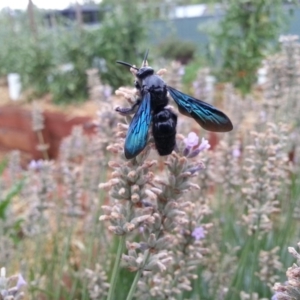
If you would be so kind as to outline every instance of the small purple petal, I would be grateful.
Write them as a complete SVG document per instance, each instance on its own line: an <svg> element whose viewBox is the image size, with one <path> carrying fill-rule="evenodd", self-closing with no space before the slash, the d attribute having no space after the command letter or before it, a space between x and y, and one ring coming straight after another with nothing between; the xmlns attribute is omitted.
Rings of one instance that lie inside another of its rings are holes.
<svg viewBox="0 0 300 300"><path fill-rule="evenodd" d="M192 152L187 155L188 158L192 158L197 156L201 151L200 152L199 148L196 148L196 149L192 151Z"/></svg>
<svg viewBox="0 0 300 300"><path fill-rule="evenodd" d="M241 152L240 149L236 148L234 150L233 148L232 155L234 158L239 158L241 156Z"/></svg>
<svg viewBox="0 0 300 300"><path fill-rule="evenodd" d="M189 173L193 174L205 168L204 164L203 163L199 163L199 164L189 169L187 169L187 172L191 172Z"/></svg>
<svg viewBox="0 0 300 300"><path fill-rule="evenodd" d="M207 140L204 138L202 138L201 143L198 148L200 152L205 151L203 150L207 150L211 147L208 141L209 140Z"/></svg>
<svg viewBox="0 0 300 300"><path fill-rule="evenodd" d="M191 150L191 147L185 147L183 151L183 156L186 156L186 158L189 154Z"/></svg>
<svg viewBox="0 0 300 300"><path fill-rule="evenodd" d="M194 240L198 240L197 241L201 239L205 238L205 232L202 226L198 226L200 227L196 227L193 231L191 235L196 239Z"/></svg>
<svg viewBox="0 0 300 300"><path fill-rule="evenodd" d="M31 160L28 166L29 169L34 170L39 170L41 169L43 165L43 161L41 160Z"/></svg>
<svg viewBox="0 0 300 300"><path fill-rule="evenodd" d="M272 296L271 300L278 300L277 293L276 293Z"/></svg>
<svg viewBox="0 0 300 300"><path fill-rule="evenodd" d="M112 95L112 88L110 86L106 85L104 87L104 95L107 99L108 98Z"/></svg>
<svg viewBox="0 0 300 300"><path fill-rule="evenodd" d="M201 152L206 150L210 148L210 144L209 144L208 140L207 140L204 138L202 138L201 144L194 150L190 153L189 153L187 157L190 158L192 158L196 156Z"/></svg>
<svg viewBox="0 0 300 300"><path fill-rule="evenodd" d="M28 284L27 283L21 274L18 275L18 280L16 286L16 287L18 290L24 286Z"/></svg>
<svg viewBox="0 0 300 300"><path fill-rule="evenodd" d="M33 170L37 169L37 161L33 160L31 160L28 166L28 168Z"/></svg>
<svg viewBox="0 0 300 300"><path fill-rule="evenodd" d="M182 65L182 67L180 67L178 71L178 75L179 75L183 76L185 73L185 69Z"/></svg>

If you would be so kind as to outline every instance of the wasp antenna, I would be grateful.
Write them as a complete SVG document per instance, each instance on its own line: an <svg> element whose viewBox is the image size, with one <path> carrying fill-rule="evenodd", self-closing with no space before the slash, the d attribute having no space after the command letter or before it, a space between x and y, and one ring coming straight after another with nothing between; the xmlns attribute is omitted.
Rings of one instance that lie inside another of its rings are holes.
<svg viewBox="0 0 300 300"><path fill-rule="evenodd" d="M148 54L149 53L149 49L147 49L145 55L144 54L144 58L143 62L142 67L145 67L146 65Z"/></svg>
<svg viewBox="0 0 300 300"><path fill-rule="evenodd" d="M136 70L140 70L139 69L135 67L128 63L121 61L116 61L116 63L127 66Z"/></svg>

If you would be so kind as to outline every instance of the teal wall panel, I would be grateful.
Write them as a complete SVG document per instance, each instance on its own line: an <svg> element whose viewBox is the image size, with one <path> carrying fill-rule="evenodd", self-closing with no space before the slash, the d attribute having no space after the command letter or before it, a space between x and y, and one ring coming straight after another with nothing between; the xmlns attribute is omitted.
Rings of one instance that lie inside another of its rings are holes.
<svg viewBox="0 0 300 300"><path fill-rule="evenodd" d="M199 30L199 27L210 24L212 25L217 23L223 16L219 15L217 16L208 16L188 18L184 18L168 20L159 20L151 21L149 28L149 35L150 41L154 44L158 44L163 41L169 37L175 36L183 40L191 41L198 45L199 48L203 48L207 44L208 40L207 34ZM295 8L293 14L290 18L289 16L289 24L286 29L282 29L282 34L295 34L300 36L300 8Z"/></svg>

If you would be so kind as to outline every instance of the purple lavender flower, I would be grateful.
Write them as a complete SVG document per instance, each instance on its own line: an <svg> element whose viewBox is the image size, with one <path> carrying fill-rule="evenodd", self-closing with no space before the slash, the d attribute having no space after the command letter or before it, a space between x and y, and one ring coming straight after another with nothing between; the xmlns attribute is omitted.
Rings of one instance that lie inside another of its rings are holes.
<svg viewBox="0 0 300 300"><path fill-rule="evenodd" d="M210 148L210 146L209 141L204 138L203 137L200 144L196 149L195 146L197 146L199 142L199 138L195 132L190 132L187 137L187 138L184 139L185 147L184 152L183 150L183 155L188 157L191 158L196 156L201 152L206 150Z"/></svg>
<svg viewBox="0 0 300 300"><path fill-rule="evenodd" d="M209 140L207 140L204 138L202 138L201 143L198 148L199 149L199 153L200 152L207 150L211 147L208 141Z"/></svg>
<svg viewBox="0 0 300 300"><path fill-rule="evenodd" d="M189 172L192 174L193 174L205 168L204 164L201 162L196 165L186 170Z"/></svg>
<svg viewBox="0 0 300 300"><path fill-rule="evenodd" d="M278 300L277 293L276 293L272 296L271 300Z"/></svg>
<svg viewBox="0 0 300 300"><path fill-rule="evenodd" d="M198 147L188 154L187 157L192 158L198 155L199 153L209 149L211 147L208 141L204 138L202 138L201 143Z"/></svg>
<svg viewBox="0 0 300 300"><path fill-rule="evenodd" d="M185 70L184 66L181 66L178 71L178 75L183 76L185 74Z"/></svg>
<svg viewBox="0 0 300 300"><path fill-rule="evenodd" d="M199 139L195 132L190 132L187 137L187 138L184 139L185 147L184 151L183 149L183 154L184 156L188 156L192 148L198 145Z"/></svg>
<svg viewBox="0 0 300 300"><path fill-rule="evenodd" d="M108 99L112 94L112 89L109 85L105 85L104 88L104 89L103 93L105 98Z"/></svg>
<svg viewBox="0 0 300 300"><path fill-rule="evenodd" d="M6 278L6 272L5 268L1 268L0 271L0 285L2 289L0 293L1 298L1 294L6 300L6 297L10 299L15 299L16 296L20 295L22 287L26 285L28 285L21 274L16 275ZM15 286L9 288L9 285L16 280L17 278L17 282Z"/></svg>
<svg viewBox="0 0 300 300"><path fill-rule="evenodd" d="M235 158L239 158L241 156L241 152L239 148L234 148L232 152L232 156Z"/></svg>
<svg viewBox="0 0 300 300"><path fill-rule="evenodd" d="M197 227L193 230L193 231L191 235L196 239L194 240L198 240L197 241L201 239L205 238L205 232L203 227L201 226Z"/></svg>
<svg viewBox="0 0 300 300"><path fill-rule="evenodd" d="M41 160L31 160L28 166L29 169L37 171L38 170L40 170L43 165L43 161Z"/></svg>
<svg viewBox="0 0 300 300"><path fill-rule="evenodd" d="M22 288L23 286L27 285L27 283L21 274L20 275L19 273L17 282L16 287L18 290Z"/></svg>
<svg viewBox="0 0 300 300"><path fill-rule="evenodd" d="M184 143L185 143L187 148L192 148L197 145L198 145L199 139L196 133L194 132L190 132L187 137L187 138L184 139Z"/></svg>

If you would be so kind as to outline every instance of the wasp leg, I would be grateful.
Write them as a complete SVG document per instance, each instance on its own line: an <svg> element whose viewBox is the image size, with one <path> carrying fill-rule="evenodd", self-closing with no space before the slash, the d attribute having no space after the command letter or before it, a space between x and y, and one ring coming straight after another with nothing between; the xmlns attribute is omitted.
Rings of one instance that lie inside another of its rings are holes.
<svg viewBox="0 0 300 300"><path fill-rule="evenodd" d="M134 85L137 90L141 90L141 87L138 81L136 80L134 83Z"/></svg>
<svg viewBox="0 0 300 300"><path fill-rule="evenodd" d="M139 106L141 101L139 100L138 100L131 106L133 107L125 108L117 107L115 110L121 114L125 116L128 115L134 114L137 110L137 109Z"/></svg>

